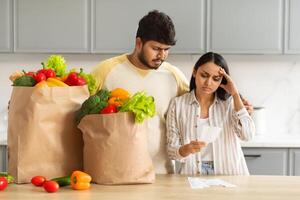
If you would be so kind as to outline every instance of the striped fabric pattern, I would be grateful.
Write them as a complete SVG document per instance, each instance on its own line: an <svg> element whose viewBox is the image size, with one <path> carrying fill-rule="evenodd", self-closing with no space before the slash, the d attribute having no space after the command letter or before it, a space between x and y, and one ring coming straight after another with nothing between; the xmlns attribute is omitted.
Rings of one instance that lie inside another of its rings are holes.
<svg viewBox="0 0 300 200"><path fill-rule="evenodd" d="M210 126L220 127L222 130L218 138L213 143L214 171L216 175L249 175L249 173L239 141L242 140L246 141L251 139L255 133L255 129L253 121L245 108L243 108L237 112L234 112L232 96L224 102L215 96L215 100L209 109L209 122ZM181 174L201 174L201 153L192 154L184 158L179 153L179 148L184 144L188 144L192 140L196 140L197 124L197 119L201 113L201 109L193 91L173 99L170 104L167 116L167 148L169 157L173 160L180 162L179 169L175 170Z"/></svg>

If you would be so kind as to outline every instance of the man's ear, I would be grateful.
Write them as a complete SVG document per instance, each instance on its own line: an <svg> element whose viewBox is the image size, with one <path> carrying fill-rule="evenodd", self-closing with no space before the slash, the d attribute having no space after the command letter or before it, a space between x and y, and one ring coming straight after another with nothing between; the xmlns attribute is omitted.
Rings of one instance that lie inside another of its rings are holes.
<svg viewBox="0 0 300 200"><path fill-rule="evenodd" d="M141 51L143 45L142 41L140 37L137 37L135 41L135 46L136 50Z"/></svg>

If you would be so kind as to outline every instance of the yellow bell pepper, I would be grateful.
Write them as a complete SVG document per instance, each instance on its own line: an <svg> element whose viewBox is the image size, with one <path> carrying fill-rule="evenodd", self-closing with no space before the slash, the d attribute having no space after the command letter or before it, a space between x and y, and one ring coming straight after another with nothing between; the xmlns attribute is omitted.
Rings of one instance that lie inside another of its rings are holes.
<svg viewBox="0 0 300 200"><path fill-rule="evenodd" d="M40 88L44 87L48 87L47 83L44 79L43 81L41 81L34 86Z"/></svg>
<svg viewBox="0 0 300 200"><path fill-rule="evenodd" d="M114 97L122 100L128 99L130 96L129 92L124 89L120 88L115 88L117 89L112 90L110 96L110 97Z"/></svg>
<svg viewBox="0 0 300 200"><path fill-rule="evenodd" d="M74 171L71 176L71 185L72 189L77 190L82 190L89 189L90 187L90 183L92 179L91 176L84 172L80 171L76 170L78 171Z"/></svg>
<svg viewBox="0 0 300 200"><path fill-rule="evenodd" d="M62 76L64 77L56 77L54 78L63 82L65 82L67 78L67 76Z"/></svg>
<svg viewBox="0 0 300 200"><path fill-rule="evenodd" d="M129 92L124 89L120 88L115 88L117 89L112 90L109 97L108 103L109 105L113 105L117 107L121 106L130 96Z"/></svg>

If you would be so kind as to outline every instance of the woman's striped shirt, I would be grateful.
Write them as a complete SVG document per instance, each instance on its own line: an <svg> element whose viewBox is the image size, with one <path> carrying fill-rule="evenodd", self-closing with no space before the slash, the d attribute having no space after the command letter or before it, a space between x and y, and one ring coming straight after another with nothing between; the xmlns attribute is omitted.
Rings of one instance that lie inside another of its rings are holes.
<svg viewBox="0 0 300 200"><path fill-rule="evenodd" d="M209 109L209 122L210 126L220 127L222 130L219 136L213 143L213 148L214 168L215 174L228 175L249 175L248 169L245 160L240 144L239 140L243 140L246 141L251 139L255 132L255 127L253 121L245 108L243 108L237 112L234 111L232 96L225 101L221 100L215 96L215 100ZM196 140L197 124L197 119L201 113L201 109L193 91L173 99L170 104L167 116L167 142L168 154L171 159L174 160L180 161L180 166L178 172L181 174L201 174L201 153L192 154L184 158L179 153L179 149L182 145L190 143L191 140Z"/></svg>

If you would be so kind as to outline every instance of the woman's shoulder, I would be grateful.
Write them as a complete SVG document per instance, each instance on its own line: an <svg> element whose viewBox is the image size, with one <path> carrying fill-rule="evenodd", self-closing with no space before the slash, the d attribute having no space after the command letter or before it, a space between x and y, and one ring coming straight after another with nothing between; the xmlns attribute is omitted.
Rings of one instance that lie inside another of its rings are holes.
<svg viewBox="0 0 300 200"><path fill-rule="evenodd" d="M186 102L191 100L192 96L192 92L186 92L188 93L184 93L184 94L173 98L173 101L177 102L179 101L183 102L182 101Z"/></svg>
<svg viewBox="0 0 300 200"><path fill-rule="evenodd" d="M226 100L222 100L218 98L217 102L219 103L217 104L221 106L219 107L230 109L232 108L234 104L233 103L233 99L231 95L230 98L229 96Z"/></svg>
<svg viewBox="0 0 300 200"><path fill-rule="evenodd" d="M170 103L171 107L175 106L176 107L179 109L180 108L184 109L189 106L194 102L193 99L194 99L192 95L194 94L190 92L184 94L173 98Z"/></svg>
<svg viewBox="0 0 300 200"><path fill-rule="evenodd" d="M227 99L223 100L222 100L218 98L219 102L222 102L222 104L230 104L234 101L233 100L232 96L229 96Z"/></svg>

